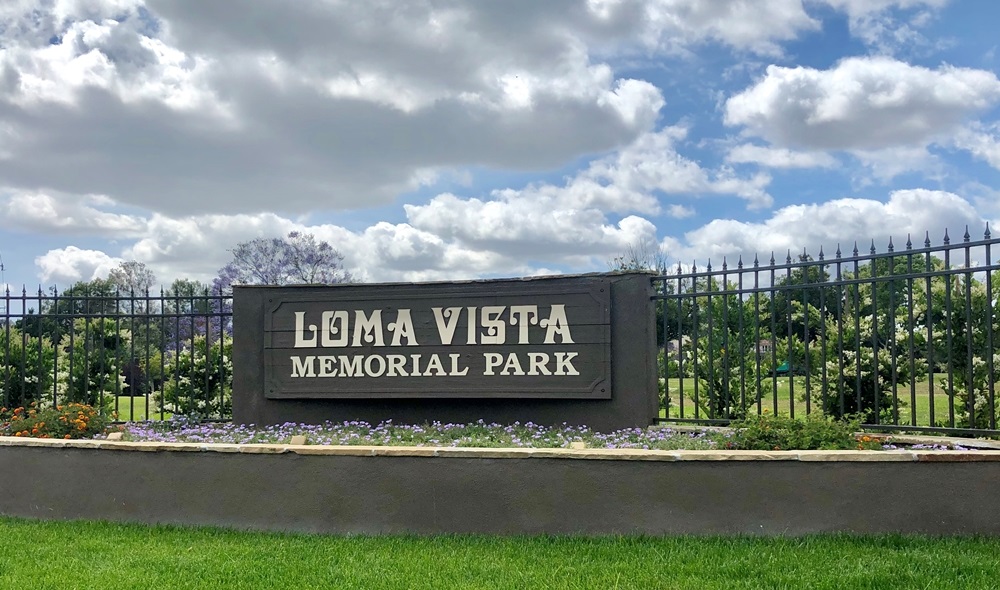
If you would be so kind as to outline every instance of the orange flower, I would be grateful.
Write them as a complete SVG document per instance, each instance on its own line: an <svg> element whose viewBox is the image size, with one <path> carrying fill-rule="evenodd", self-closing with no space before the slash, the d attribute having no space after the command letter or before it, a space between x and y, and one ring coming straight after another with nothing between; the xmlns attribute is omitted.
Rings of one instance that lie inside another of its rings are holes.
<svg viewBox="0 0 1000 590"><path fill-rule="evenodd" d="M71 439L71 435L69 434L67 434L62 438L67 439Z"/></svg>

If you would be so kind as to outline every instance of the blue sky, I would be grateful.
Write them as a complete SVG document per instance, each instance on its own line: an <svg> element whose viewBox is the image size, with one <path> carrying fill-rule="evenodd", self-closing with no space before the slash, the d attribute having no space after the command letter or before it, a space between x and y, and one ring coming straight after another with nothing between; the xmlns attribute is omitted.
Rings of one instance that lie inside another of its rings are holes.
<svg viewBox="0 0 1000 590"><path fill-rule="evenodd" d="M991 0L564 0L486 3L451 0L289 3L276 0L246 0L237 13L222 4L170 0L9 0L0 7L0 249L8 285L67 285L103 276L123 259L145 262L165 285L178 277L210 281L238 241L305 230L339 248L352 275L368 281L413 281L600 271L628 248L660 249L667 260L686 263L835 246L931 233L932 240L1000 225L1000 85L995 24L1000 21L1000 5Z"/></svg>

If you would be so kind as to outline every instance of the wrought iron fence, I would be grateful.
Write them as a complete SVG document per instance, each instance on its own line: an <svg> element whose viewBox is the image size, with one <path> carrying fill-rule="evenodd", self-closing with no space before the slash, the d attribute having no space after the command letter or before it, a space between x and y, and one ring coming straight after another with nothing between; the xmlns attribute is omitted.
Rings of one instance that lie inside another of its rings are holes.
<svg viewBox="0 0 1000 590"><path fill-rule="evenodd" d="M37 403L54 404L77 402L92 405L120 420L164 419L177 414L196 415L202 419L227 419L231 414L232 296L207 292L128 293L75 288L61 294L54 288L46 292L13 294L8 290L0 300L4 308L0 312L0 405L9 408Z"/></svg>
<svg viewBox="0 0 1000 590"><path fill-rule="evenodd" d="M993 261L1000 239L991 237L988 225L982 240L972 240L967 229L961 242L952 244L946 231L942 245L932 246L929 235L916 247L908 237L904 249L896 251L891 239L885 252L877 253L874 242L865 254L856 246L845 256L838 247L834 256L787 253L785 260L722 262L721 268L678 268L653 279L656 292L662 420L675 422L724 423L752 414L783 413L794 417L818 412L830 416L857 416L867 428L997 435L997 384L1000 379L1000 316L996 284L1000 279L1000 265Z"/></svg>

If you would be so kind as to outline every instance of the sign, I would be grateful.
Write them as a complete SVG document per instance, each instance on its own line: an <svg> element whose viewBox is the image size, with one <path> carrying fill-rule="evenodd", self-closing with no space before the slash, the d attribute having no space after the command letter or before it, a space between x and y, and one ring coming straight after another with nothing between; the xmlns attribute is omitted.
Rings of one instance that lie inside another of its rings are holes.
<svg viewBox="0 0 1000 590"><path fill-rule="evenodd" d="M347 285L318 288L274 290L268 293L264 322L264 394L269 398L524 398L611 399L610 285L604 278L587 278L568 284L539 281L382 285Z"/></svg>

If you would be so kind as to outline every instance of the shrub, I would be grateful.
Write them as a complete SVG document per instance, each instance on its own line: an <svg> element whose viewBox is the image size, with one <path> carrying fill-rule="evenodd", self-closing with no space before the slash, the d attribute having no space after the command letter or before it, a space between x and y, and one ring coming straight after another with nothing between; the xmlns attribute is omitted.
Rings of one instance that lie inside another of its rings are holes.
<svg viewBox="0 0 1000 590"><path fill-rule="evenodd" d="M0 387L0 406L5 405L10 407L27 405L34 401L40 400L53 390L54 363L55 351L51 341L45 337L40 339L25 333L13 327L0 330Z"/></svg>
<svg viewBox="0 0 1000 590"><path fill-rule="evenodd" d="M197 336L190 347L170 355L165 366L166 377L161 390L156 396L162 408L175 414L205 418L227 418L232 416L232 364L231 360L232 340L216 341L208 345L205 336Z"/></svg>
<svg viewBox="0 0 1000 590"><path fill-rule="evenodd" d="M855 437L859 422L855 419L849 420L839 420L814 414L802 419L795 419L785 416L777 416L767 413L757 416L751 416L739 421L732 422L733 434L726 446L730 448L752 450L802 450L881 449L881 442L870 437L864 437L860 440Z"/></svg>
<svg viewBox="0 0 1000 590"><path fill-rule="evenodd" d="M105 431L108 425L108 419L92 406L75 403L45 408L37 408L34 404L18 407L8 411L4 408L0 408L0 434L11 436L26 437L71 439L76 438L90 438Z"/></svg>

